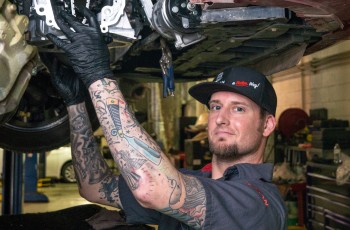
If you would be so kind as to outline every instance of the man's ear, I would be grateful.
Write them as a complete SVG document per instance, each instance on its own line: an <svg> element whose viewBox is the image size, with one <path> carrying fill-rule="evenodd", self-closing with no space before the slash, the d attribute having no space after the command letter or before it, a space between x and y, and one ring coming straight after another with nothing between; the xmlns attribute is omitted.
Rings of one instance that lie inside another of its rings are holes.
<svg viewBox="0 0 350 230"><path fill-rule="evenodd" d="M266 117L264 129L263 136L267 137L275 130L276 124L276 120L274 116L270 114L269 113Z"/></svg>

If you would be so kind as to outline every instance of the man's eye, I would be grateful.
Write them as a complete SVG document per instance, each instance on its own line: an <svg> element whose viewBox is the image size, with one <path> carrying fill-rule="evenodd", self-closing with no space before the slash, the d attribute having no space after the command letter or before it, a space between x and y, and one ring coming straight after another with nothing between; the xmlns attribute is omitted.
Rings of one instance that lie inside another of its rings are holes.
<svg viewBox="0 0 350 230"><path fill-rule="evenodd" d="M221 107L222 106L216 105L210 105L209 109L212 111L219 110Z"/></svg>
<svg viewBox="0 0 350 230"><path fill-rule="evenodd" d="M244 112L245 111L244 108L240 107L234 107L233 110L237 112Z"/></svg>

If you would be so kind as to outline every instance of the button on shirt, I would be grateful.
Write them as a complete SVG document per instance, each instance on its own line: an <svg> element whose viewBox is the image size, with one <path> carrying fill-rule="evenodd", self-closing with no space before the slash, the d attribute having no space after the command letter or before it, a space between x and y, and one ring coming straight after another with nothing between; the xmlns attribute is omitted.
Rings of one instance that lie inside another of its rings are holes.
<svg viewBox="0 0 350 230"><path fill-rule="evenodd" d="M265 164L238 164L227 169L222 178L215 180L211 178L211 172L194 171L183 169L179 171L185 174L194 176L200 180L205 190L207 200L205 221L202 229L208 230L257 229L266 229L270 230L287 229L287 214L284 202L277 188L271 181L273 168L272 164L267 163ZM126 183L122 177L120 177L119 186L120 197L126 216L127 223L134 224L153 224L158 225L159 230L193 229L171 217L154 210L145 208L139 205L133 196Z"/></svg>

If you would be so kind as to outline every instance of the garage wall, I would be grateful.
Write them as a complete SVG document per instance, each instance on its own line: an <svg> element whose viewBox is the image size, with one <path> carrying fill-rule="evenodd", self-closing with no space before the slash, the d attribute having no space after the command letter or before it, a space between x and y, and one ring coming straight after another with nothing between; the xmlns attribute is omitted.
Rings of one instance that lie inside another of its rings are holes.
<svg viewBox="0 0 350 230"><path fill-rule="evenodd" d="M276 117L278 118L283 111L288 108L301 108L309 114L310 109L325 108L328 110L328 118L350 120L350 41L345 41L331 47L308 56L304 57L296 67L287 70L271 76L271 80L278 96L278 105Z"/></svg>
<svg viewBox="0 0 350 230"><path fill-rule="evenodd" d="M278 105L276 115L277 120L282 112L289 108L302 108L305 112L309 114L310 109L324 108L328 109L328 117L330 118L350 120L350 41L345 41L317 53L304 57L297 66L292 68L270 76L273 85L278 96ZM207 110L206 107L196 101L188 95L187 91L195 82L176 84L176 90L175 97L170 97L160 100L162 91L161 84L150 85L151 98L155 98L154 103L148 104L149 108L154 106L158 109L151 111L150 118L153 129L164 143L167 149L173 146L177 149L178 139L178 119L181 115L188 116L198 116L203 112ZM185 105L183 112L180 108Z"/></svg>

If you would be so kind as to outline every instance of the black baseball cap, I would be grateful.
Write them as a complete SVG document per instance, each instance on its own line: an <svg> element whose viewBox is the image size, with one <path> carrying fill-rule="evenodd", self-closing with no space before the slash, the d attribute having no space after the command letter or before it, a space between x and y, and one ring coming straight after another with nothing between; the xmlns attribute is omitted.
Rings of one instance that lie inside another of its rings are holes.
<svg viewBox="0 0 350 230"><path fill-rule="evenodd" d="M213 82L205 82L192 86L189 90L189 94L197 100L203 104L208 105L211 95L216 92L223 91L227 91L237 93L247 97L271 114L275 115L277 103L277 97L274 89L271 84L268 80L265 75L253 69L246 67L231 67L218 74L214 79Z"/></svg>

